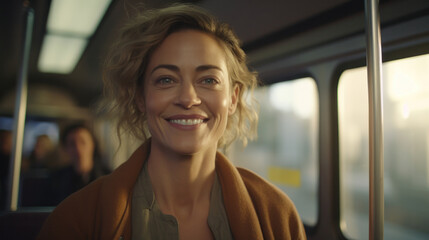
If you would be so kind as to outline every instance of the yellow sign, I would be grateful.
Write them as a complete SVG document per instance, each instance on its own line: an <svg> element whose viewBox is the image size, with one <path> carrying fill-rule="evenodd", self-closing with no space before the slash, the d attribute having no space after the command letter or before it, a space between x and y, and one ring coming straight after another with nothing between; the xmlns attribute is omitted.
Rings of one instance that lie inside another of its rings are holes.
<svg viewBox="0 0 429 240"><path fill-rule="evenodd" d="M301 180L300 171L295 169L277 167L271 166L268 170L268 179L275 183L282 184L293 187L300 187L301 185Z"/></svg>

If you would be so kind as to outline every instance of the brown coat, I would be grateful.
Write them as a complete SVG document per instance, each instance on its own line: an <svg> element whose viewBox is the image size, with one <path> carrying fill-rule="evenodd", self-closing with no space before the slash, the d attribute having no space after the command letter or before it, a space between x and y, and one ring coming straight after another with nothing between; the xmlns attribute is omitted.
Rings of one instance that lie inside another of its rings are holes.
<svg viewBox="0 0 429 240"><path fill-rule="evenodd" d="M46 221L37 239L131 239L131 208L132 190L149 152L149 142L138 148L129 159L111 174L97 180L83 189L73 194L62 202L50 215ZM263 239L306 239L304 228L297 212L292 202L285 194L275 187L250 171L234 167L222 154L218 153L216 157L216 168L222 188L224 203L233 236L236 240Z"/></svg>

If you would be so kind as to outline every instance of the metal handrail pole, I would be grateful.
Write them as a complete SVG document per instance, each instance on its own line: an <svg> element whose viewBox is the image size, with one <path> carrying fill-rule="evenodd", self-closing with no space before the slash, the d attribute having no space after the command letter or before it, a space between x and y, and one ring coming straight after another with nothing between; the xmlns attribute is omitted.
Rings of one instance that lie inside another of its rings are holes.
<svg viewBox="0 0 429 240"><path fill-rule="evenodd" d="M18 75L14 116L13 131L13 145L9 175L8 209L11 211L16 211L18 206L18 199L19 185L23 144L24 131L26 112L27 104L28 66L34 19L34 10L29 6L29 2L25 0L23 8L25 21L25 25L23 37L23 42L21 60L20 71Z"/></svg>
<svg viewBox="0 0 429 240"><path fill-rule="evenodd" d="M380 31L379 0L366 0L365 4L366 18L367 59L367 65L369 100L369 178L370 186L369 203L370 207L369 212L369 240L382 240L384 235L384 189L383 185L384 175L384 158L383 154L384 150L383 135L383 100L382 67L381 40Z"/></svg>

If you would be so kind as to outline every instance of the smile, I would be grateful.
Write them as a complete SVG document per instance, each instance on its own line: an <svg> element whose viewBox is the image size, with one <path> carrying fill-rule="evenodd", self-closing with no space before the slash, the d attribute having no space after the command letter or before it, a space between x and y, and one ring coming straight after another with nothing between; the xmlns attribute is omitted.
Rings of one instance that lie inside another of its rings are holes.
<svg viewBox="0 0 429 240"><path fill-rule="evenodd" d="M169 121L169 122L181 125L187 125L185 126L194 125L200 124L204 122L203 119L172 119L170 120Z"/></svg>

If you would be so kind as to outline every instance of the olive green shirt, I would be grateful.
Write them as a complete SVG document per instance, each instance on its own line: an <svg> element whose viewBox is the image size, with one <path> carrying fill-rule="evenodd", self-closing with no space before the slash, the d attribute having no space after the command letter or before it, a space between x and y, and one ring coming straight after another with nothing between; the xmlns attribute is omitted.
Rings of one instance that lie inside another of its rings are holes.
<svg viewBox="0 0 429 240"><path fill-rule="evenodd" d="M132 202L132 211L131 215L132 237L133 240L142 239L153 239L178 240L179 238L178 223L175 217L171 215L167 215L162 213L156 201L155 197L147 170L147 164L145 164L140 174L134 187ZM233 239L225 209L223 202L222 190L216 173L215 176L215 180L211 192L209 213L207 221L215 240L231 240Z"/></svg>

